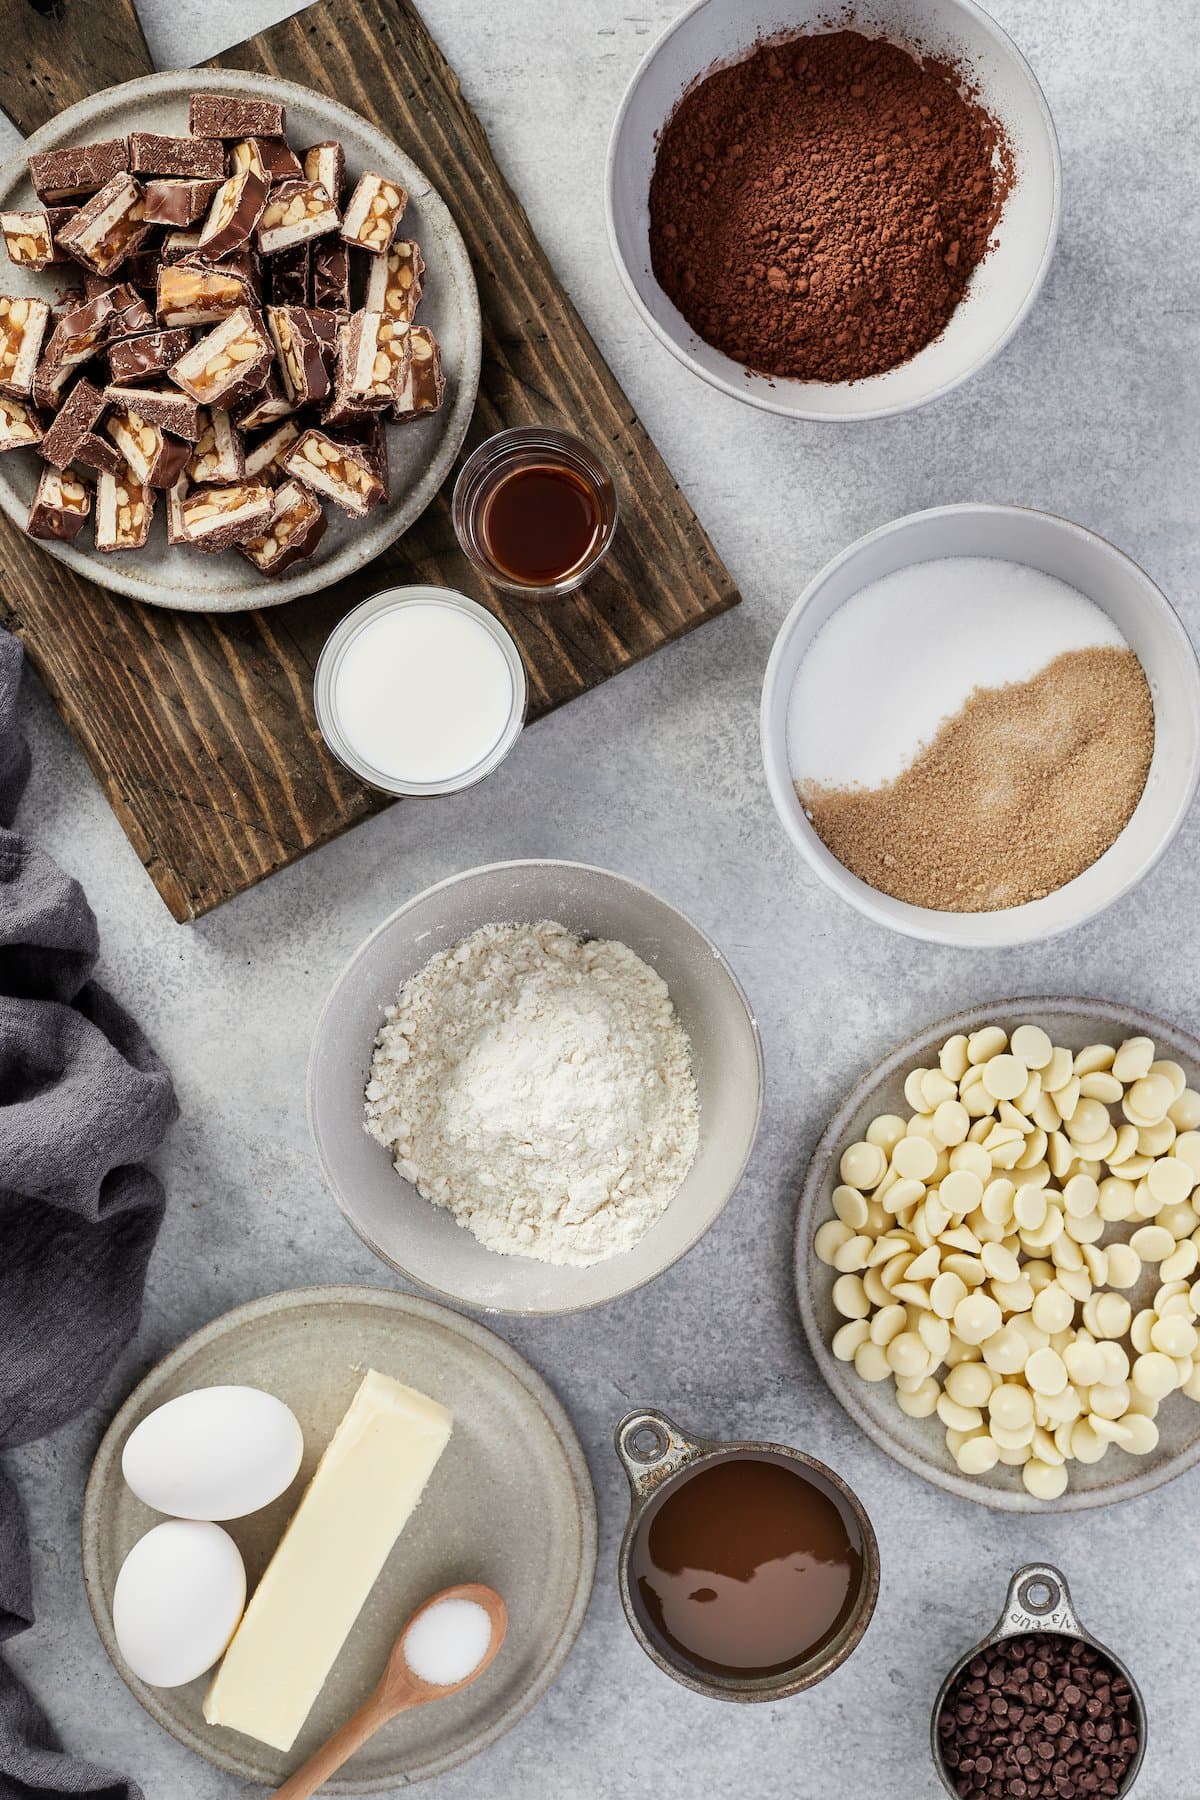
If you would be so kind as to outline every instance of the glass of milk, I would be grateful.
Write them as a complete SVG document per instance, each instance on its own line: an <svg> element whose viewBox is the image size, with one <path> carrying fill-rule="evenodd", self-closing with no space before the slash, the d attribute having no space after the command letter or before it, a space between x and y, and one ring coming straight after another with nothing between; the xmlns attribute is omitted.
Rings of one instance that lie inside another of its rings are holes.
<svg viewBox="0 0 1200 1800"><path fill-rule="evenodd" d="M393 588L369 598L344 617L323 646L314 677L315 712L325 742L343 765L375 788L400 795L435 795L460 791L483 779L507 756L523 727L527 706L527 678L521 656L510 633L488 610L456 591L430 586Z"/></svg>

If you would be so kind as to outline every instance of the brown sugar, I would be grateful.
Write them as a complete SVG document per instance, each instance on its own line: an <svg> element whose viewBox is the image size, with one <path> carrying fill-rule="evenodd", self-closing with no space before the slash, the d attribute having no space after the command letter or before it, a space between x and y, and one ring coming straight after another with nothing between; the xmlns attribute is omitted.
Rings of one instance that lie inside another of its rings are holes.
<svg viewBox="0 0 1200 1800"><path fill-rule="evenodd" d="M708 74L685 94L662 133L650 190L650 246L653 271L662 288L702 339L748 367L772 375L822 381L853 381L902 364L940 334L963 295L972 271L987 252L1011 178L1011 155L998 125L964 88L953 70L852 30L762 42L747 58Z"/></svg>
<svg viewBox="0 0 1200 1800"><path fill-rule="evenodd" d="M1087 869L1111 846L1131 817L1145 785L1154 746L1154 706L1143 668L1132 650L1096 647L1061 654L1030 680L993 688L978 688L895 780L876 788L839 788L798 782L797 793L820 838L846 868L884 894L915 905L943 911L982 912L1018 906L1052 893Z"/></svg>

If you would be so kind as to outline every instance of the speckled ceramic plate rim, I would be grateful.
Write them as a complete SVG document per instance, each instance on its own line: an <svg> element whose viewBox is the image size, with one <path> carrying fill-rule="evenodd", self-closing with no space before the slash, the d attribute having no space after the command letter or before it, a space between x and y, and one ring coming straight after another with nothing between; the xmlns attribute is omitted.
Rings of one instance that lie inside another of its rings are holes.
<svg viewBox="0 0 1200 1800"><path fill-rule="evenodd" d="M213 613L266 609L327 586L365 567L415 523L442 486L460 449L474 411L480 372L482 332L477 288L465 244L445 201L418 165L374 125L334 99L297 84L243 70L194 69L154 73L104 90L64 110L30 136L21 149L0 167L0 211L7 205L10 191L27 176L26 156L82 136L100 121L133 109L140 98L171 100L198 90L265 96L320 114L331 136L374 139L376 156L390 159L436 230L424 233L436 274L455 295L464 335L463 353L450 371L452 400L431 458L418 480L389 502L333 556L303 565L299 573L278 581L260 578L242 588L205 591L205 558L192 558L193 594L171 585L170 568L152 555L149 568L135 554L127 569L116 557L40 540L37 545L98 586L170 610ZM28 507L12 488L0 458L0 507L24 534Z"/></svg>
<svg viewBox="0 0 1200 1800"><path fill-rule="evenodd" d="M1156 1468L1137 1473L1135 1462L1129 1475L1094 1491L1069 1487L1057 1501L1040 1501L1023 1489L999 1489L983 1478L968 1478L917 1453L879 1426L858 1395L859 1378L832 1354L816 1315L815 1282L820 1265L811 1249L815 1211L822 1198L832 1160L845 1146L847 1130L858 1111L872 1103L872 1097L903 1069L919 1066L923 1052L956 1032L968 1033L998 1017L1058 1013L1099 1022L1106 1034L1115 1028L1125 1035L1149 1035L1162 1048L1179 1051L1200 1067L1200 1041L1156 1016L1112 1002L1061 996L1037 996L998 1001L961 1011L908 1038L855 1084L823 1133L808 1164L797 1209L793 1250L796 1291L801 1322L813 1357L832 1394L872 1441L907 1470L959 1497L1001 1511L1050 1515L1092 1509L1145 1495L1200 1463L1200 1407L1191 1443Z"/></svg>
<svg viewBox="0 0 1200 1800"><path fill-rule="evenodd" d="M324 1785L322 1792L347 1794L385 1792L437 1776L477 1755L524 1718L558 1676L580 1632L592 1592L598 1553L595 1495L587 1462L570 1418L542 1376L515 1349L483 1325L431 1300L356 1284L290 1290L257 1298L220 1316L178 1344L141 1379L113 1416L93 1459L84 1494L81 1528L84 1587L97 1631L111 1661L137 1702L177 1741L213 1765L261 1787L261 1778L245 1764L216 1746L208 1747L179 1731L169 1713L158 1704L155 1691L129 1680L120 1657L101 1577L100 1540L109 1484L120 1477L119 1450L135 1416L190 1357L250 1323L294 1310L332 1305L376 1306L402 1320L414 1316L456 1334L502 1366L544 1415L569 1467L579 1516L581 1557L573 1600L564 1624L541 1669L505 1715L456 1752L433 1761L416 1776L401 1773L365 1782L335 1778Z"/></svg>

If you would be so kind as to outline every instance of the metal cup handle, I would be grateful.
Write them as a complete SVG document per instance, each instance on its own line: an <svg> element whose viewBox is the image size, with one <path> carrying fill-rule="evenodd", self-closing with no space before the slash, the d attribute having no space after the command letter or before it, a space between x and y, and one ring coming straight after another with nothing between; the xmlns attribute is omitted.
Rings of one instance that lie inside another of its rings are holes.
<svg viewBox="0 0 1200 1800"><path fill-rule="evenodd" d="M1088 1636L1075 1613L1066 1578L1055 1566L1043 1564L1030 1564L1017 1569L1010 1582L1003 1611L989 1641L996 1641L1013 1635L1048 1631L1081 1638Z"/></svg>
<svg viewBox="0 0 1200 1800"><path fill-rule="evenodd" d="M627 1414L618 1424L614 1433L615 1450L627 1476L635 1506L649 1498L669 1478L704 1454L708 1446L689 1438L665 1415L649 1409L640 1409Z"/></svg>

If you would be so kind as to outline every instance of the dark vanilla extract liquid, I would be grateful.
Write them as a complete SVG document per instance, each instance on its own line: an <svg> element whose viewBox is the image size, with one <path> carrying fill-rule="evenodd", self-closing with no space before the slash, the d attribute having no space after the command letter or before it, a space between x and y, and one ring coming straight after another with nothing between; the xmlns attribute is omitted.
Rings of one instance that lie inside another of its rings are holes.
<svg viewBox="0 0 1200 1800"><path fill-rule="evenodd" d="M554 464L517 466L501 476L483 502L479 528L484 547L497 568L517 582L530 586L550 586L579 568L593 551L603 522L598 498L588 483L572 469Z"/></svg>
<svg viewBox="0 0 1200 1800"><path fill-rule="evenodd" d="M783 1460L740 1455L712 1464L670 1491L643 1523L632 1550L631 1575L636 1603L651 1634L698 1671L742 1679L782 1675L818 1654L839 1632L857 1608L863 1573L862 1543L857 1521L837 1496Z"/></svg>

